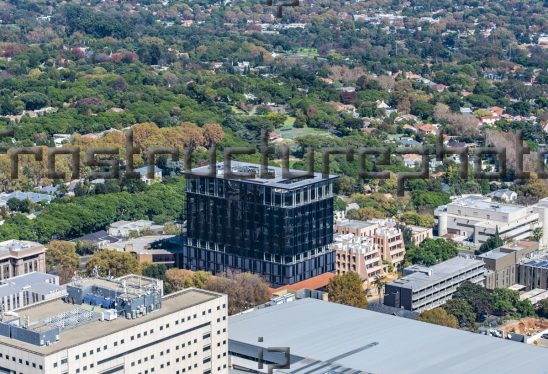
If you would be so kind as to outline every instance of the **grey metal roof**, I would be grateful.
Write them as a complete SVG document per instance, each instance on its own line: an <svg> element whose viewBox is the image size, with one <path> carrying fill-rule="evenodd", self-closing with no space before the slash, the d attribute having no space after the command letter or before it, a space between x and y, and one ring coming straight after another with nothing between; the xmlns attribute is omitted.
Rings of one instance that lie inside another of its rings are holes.
<svg viewBox="0 0 548 374"><path fill-rule="evenodd" d="M55 198L55 196L40 193L30 192L14 191L14 192L2 194L0 196L0 206L6 205L9 200L13 198L20 200L29 200L34 203L38 203L42 201L49 202Z"/></svg>
<svg viewBox="0 0 548 374"><path fill-rule="evenodd" d="M229 317L229 350L247 349L247 354L257 354L259 345L263 347L290 347L290 355L308 359L311 366L299 371L304 360L291 365L290 372L294 374L326 373L330 369L338 366L370 373L418 373L423 374L460 373L546 373L548 369L548 353L547 349L501 339L384 314L313 299L299 300ZM264 343L256 342L261 335Z"/></svg>
<svg viewBox="0 0 548 374"><path fill-rule="evenodd" d="M404 270L416 271L388 284L399 287L411 289L419 289L454 275L461 274L464 270L474 268L481 265L484 265L483 261L471 258L458 256L430 267L419 265L414 265ZM430 275L426 274L430 269L431 271Z"/></svg>
<svg viewBox="0 0 548 374"><path fill-rule="evenodd" d="M33 272L6 279L0 283L0 298L14 294L16 294L24 290L43 295L62 292L65 287L47 282L52 280L56 276L49 274L37 272Z"/></svg>

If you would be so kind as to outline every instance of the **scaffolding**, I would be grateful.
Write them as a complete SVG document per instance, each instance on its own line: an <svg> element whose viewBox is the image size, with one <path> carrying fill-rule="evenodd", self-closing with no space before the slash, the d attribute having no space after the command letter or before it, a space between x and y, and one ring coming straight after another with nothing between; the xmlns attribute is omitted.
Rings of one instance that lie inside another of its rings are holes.
<svg viewBox="0 0 548 374"><path fill-rule="evenodd" d="M76 308L76 309L58 314L40 321L36 324L38 325L32 329L36 331L40 329L46 330L50 330L56 326L61 331L75 327L89 322L93 320L99 320L101 315L98 313L91 311L85 310L81 308Z"/></svg>

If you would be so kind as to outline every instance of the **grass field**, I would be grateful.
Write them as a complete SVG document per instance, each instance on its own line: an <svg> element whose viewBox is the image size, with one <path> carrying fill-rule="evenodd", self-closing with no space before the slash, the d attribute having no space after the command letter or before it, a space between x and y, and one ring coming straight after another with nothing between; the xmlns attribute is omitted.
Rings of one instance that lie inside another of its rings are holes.
<svg viewBox="0 0 548 374"><path fill-rule="evenodd" d="M327 131L318 129L308 128L296 128L288 126L284 126L283 128L275 131L275 133L279 134L281 137L294 140L298 137L309 135L323 136L328 137L332 137L334 136Z"/></svg>

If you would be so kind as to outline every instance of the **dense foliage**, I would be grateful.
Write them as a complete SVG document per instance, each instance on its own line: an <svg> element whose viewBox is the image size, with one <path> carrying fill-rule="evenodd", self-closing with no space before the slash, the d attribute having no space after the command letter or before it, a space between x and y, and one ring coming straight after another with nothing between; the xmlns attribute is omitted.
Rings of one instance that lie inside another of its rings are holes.
<svg viewBox="0 0 548 374"><path fill-rule="evenodd" d="M459 252L456 245L442 238L430 239L432 238L426 238L418 247L412 244L406 248L405 261L412 264L419 264L427 266L431 266L443 261L447 260L458 255Z"/></svg>
<svg viewBox="0 0 548 374"><path fill-rule="evenodd" d="M36 218L31 220L20 214L8 217L0 228L0 240L15 239L33 240L44 243L48 242L53 239L73 239L86 234L103 229L111 223L120 220L150 219L161 223L180 217L182 211L183 197L183 181L178 181L173 183L152 185L146 191L132 194L127 192L60 199L44 208L41 214Z"/></svg>

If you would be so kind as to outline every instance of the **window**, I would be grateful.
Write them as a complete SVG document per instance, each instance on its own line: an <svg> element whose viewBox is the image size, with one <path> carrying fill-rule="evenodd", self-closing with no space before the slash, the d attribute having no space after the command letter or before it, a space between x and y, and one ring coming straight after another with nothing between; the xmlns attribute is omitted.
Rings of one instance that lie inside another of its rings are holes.
<svg viewBox="0 0 548 374"><path fill-rule="evenodd" d="M125 340L123 338L121 341L121 344L124 344Z"/></svg>
<svg viewBox="0 0 548 374"><path fill-rule="evenodd" d="M56 361L53 365L54 368L58 367L58 363ZM29 364L29 363L27 360L26 363L27 367Z"/></svg>
<svg viewBox="0 0 548 374"><path fill-rule="evenodd" d="M76 355L75 358L75 360L79 360L79 355Z"/></svg>
<svg viewBox="0 0 548 374"><path fill-rule="evenodd" d="M61 363L62 365L67 363L69 361L67 360L69 359L65 358L61 360Z"/></svg>
<svg viewBox="0 0 548 374"><path fill-rule="evenodd" d="M107 350L107 345L104 345L103 350Z"/></svg>
<svg viewBox="0 0 548 374"><path fill-rule="evenodd" d="M162 326L160 326L160 330L162 331L164 327Z"/></svg>
<svg viewBox="0 0 548 374"><path fill-rule="evenodd" d="M138 333L137 336L137 338L141 338L141 333Z"/></svg>

